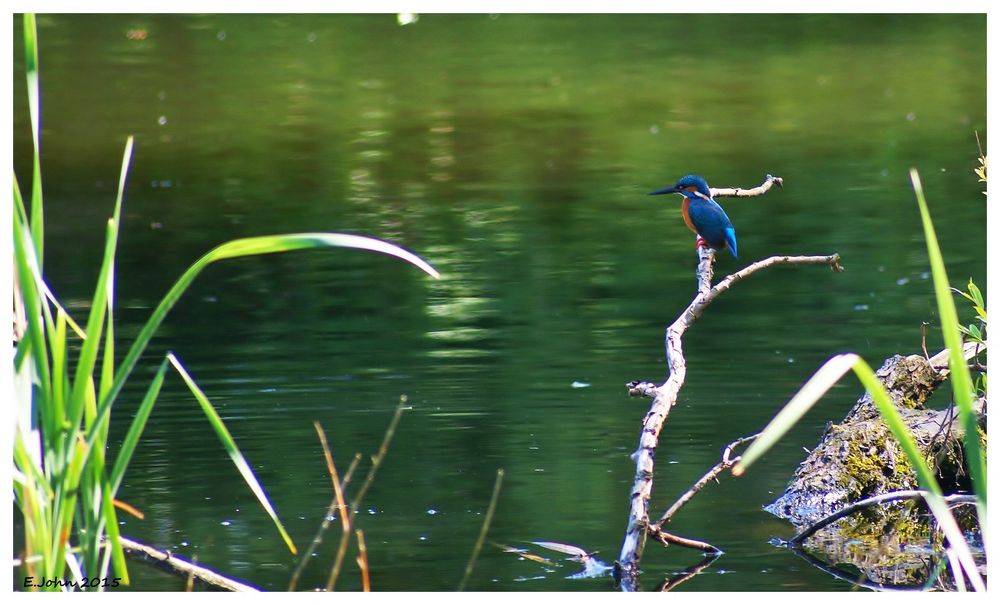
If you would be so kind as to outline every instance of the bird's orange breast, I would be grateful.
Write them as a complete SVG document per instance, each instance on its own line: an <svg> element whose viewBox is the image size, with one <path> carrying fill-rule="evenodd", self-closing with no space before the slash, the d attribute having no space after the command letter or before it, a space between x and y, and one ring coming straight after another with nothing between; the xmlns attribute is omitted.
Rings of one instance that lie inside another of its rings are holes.
<svg viewBox="0 0 1000 605"><path fill-rule="evenodd" d="M685 197L682 202L682 207L681 205L683 219L688 228L693 232L697 234L697 231L692 222L689 213L689 198Z"/></svg>

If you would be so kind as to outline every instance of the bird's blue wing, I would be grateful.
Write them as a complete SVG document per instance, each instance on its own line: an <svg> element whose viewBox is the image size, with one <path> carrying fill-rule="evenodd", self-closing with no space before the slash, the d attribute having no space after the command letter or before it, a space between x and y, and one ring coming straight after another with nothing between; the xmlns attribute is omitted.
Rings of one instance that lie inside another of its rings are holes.
<svg viewBox="0 0 1000 605"><path fill-rule="evenodd" d="M714 248L719 249L728 247L731 253L736 257L737 251L737 244L735 230L730 220L720 205L713 200L706 200L701 199L691 201L688 211L692 222L700 235Z"/></svg>

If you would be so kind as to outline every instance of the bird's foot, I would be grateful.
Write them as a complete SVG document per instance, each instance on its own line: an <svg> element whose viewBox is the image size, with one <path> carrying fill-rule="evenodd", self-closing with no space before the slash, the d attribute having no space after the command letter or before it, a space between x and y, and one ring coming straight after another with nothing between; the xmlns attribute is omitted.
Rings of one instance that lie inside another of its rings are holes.
<svg viewBox="0 0 1000 605"><path fill-rule="evenodd" d="M702 247L706 248L710 248L711 247L706 240L701 237L702 236L697 236L696 243L696 249Z"/></svg>

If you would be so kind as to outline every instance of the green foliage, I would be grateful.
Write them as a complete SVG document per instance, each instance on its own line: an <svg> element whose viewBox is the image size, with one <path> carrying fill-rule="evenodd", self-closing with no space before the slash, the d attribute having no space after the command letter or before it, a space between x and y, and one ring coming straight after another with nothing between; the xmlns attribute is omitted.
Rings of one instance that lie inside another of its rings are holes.
<svg viewBox="0 0 1000 605"><path fill-rule="evenodd" d="M970 277L966 292L952 288L953 292L958 293L972 303L973 307L978 323L971 323L966 326L959 323L958 327L961 332L967 336L969 340L976 342L984 346L986 345L986 337L987 315L985 301L982 293Z"/></svg>
<svg viewBox="0 0 1000 605"><path fill-rule="evenodd" d="M437 279L438 273L422 259L392 244L360 236L330 233L306 233L247 238L224 243L197 260L178 280L159 303L120 363L115 364L114 295L115 264L126 179L133 148L133 138L127 139L113 214L107 223L104 252L85 327L81 329L51 293L45 281L42 265L43 235L39 148L37 41L34 15L24 16L29 97L34 139L34 164L30 217L16 179L13 188L13 228L15 279L15 415L13 492L16 504L23 518L25 533L22 567L26 576L76 582L75 588L104 588L78 584L84 578L120 577L128 585L129 578L119 537L115 497L157 399L168 368L173 367L191 391L235 466L269 515L292 554L297 551L254 474L210 401L173 353L165 355L133 419L111 467L106 459L111 412L120 392L167 313L205 267L219 260L313 248L343 247L369 250L391 255L411 263ZM79 344L72 342L69 328L82 340ZM66 588L46 585L50 591Z"/></svg>
<svg viewBox="0 0 1000 605"><path fill-rule="evenodd" d="M918 484L927 492L925 500L948 539L957 569L952 569L958 579L963 572L976 590L985 590L985 584L977 569L965 537L942 496L942 492L929 465L881 382L867 362L854 353L836 355L826 362L794 396L767 426L733 469L735 475L741 474L771 447L827 392L851 369L870 394L884 421L903 451L916 476ZM973 406L975 393L966 359L956 310L936 235L917 172L911 169L911 178L922 218L943 335L949 354L949 364L955 404L959 411L959 421L964 431L964 451L976 498L979 524L983 535L987 535L987 496L985 451ZM968 292L962 294L971 300L985 320L985 306L981 293L970 280Z"/></svg>

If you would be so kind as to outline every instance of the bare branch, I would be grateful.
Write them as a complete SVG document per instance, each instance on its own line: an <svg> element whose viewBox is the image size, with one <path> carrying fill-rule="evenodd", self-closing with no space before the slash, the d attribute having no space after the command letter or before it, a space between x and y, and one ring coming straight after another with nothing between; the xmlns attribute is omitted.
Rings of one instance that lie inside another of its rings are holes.
<svg viewBox="0 0 1000 605"><path fill-rule="evenodd" d="M699 294L704 295L711 289L711 282L713 275L713 267L715 260L715 252L713 248L698 247L699 263L696 272L697 290Z"/></svg>
<svg viewBox="0 0 1000 605"><path fill-rule="evenodd" d="M711 188L712 197L751 197L763 195L775 184L779 187L783 187L783 179L769 174L765 176L765 180L761 185L751 189L733 188Z"/></svg>
<svg viewBox="0 0 1000 605"><path fill-rule="evenodd" d="M722 554L722 550L706 542L680 536L666 532L656 525L651 525L648 529L649 535L666 545L674 544L693 549L700 550L712 554Z"/></svg>
<svg viewBox="0 0 1000 605"><path fill-rule="evenodd" d="M821 256L774 256L754 263L726 277L714 286L710 287L714 250L699 248L698 293L686 309L666 330L665 340L666 356L669 373L667 380L655 390L653 402L644 419L638 449L631 455L637 466L632 490L630 514L619 560L625 590L634 584L647 533L653 529L649 525L648 505L652 489L655 453L659 435L686 377L686 363L683 352L682 341L683 334L716 298L736 283L760 270L779 264L798 265L828 265L835 271L841 271L839 255Z"/></svg>

